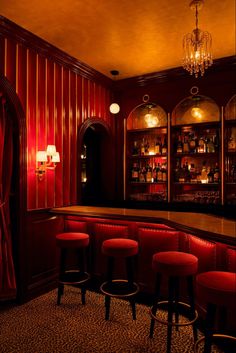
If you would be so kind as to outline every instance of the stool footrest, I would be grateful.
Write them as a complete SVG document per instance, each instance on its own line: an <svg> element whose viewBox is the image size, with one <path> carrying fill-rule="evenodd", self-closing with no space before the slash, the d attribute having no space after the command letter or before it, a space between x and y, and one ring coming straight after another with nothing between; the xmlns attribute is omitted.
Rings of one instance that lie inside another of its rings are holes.
<svg viewBox="0 0 236 353"><path fill-rule="evenodd" d="M229 335L225 334L213 334L212 337L224 338L225 339L234 341L236 344L236 337L234 336ZM194 347L194 353L199 353L199 349L198 348L200 343L204 341L205 341L205 336L202 337L195 342Z"/></svg>
<svg viewBox="0 0 236 353"><path fill-rule="evenodd" d="M108 296L121 298L124 297L129 297L133 296L138 293L139 289L139 285L134 282L130 283L126 280L122 280L118 279L119 280L115 280L104 282L100 287L100 289L102 293Z"/></svg>
<svg viewBox="0 0 236 353"><path fill-rule="evenodd" d="M175 322L170 322L167 320L162 319L158 317L159 316L153 314L152 309L151 307L150 311L151 317L156 320L156 321L161 323L165 325L172 326L188 326L193 324L198 318L198 314L196 310L195 311L195 317L192 319L191 320L187 318L189 321L183 323ZM185 308L189 308L190 310L190 305L186 303L182 302L178 302L177 305ZM162 301L158 302L158 306L165 305L163 304L168 304L168 303L167 299L166 301ZM183 316L185 316L184 314Z"/></svg>
<svg viewBox="0 0 236 353"><path fill-rule="evenodd" d="M72 271L67 271L62 274L59 280L59 283L67 285L74 284L81 284L86 282L90 279L90 275L86 272L82 272L78 270L70 270Z"/></svg>

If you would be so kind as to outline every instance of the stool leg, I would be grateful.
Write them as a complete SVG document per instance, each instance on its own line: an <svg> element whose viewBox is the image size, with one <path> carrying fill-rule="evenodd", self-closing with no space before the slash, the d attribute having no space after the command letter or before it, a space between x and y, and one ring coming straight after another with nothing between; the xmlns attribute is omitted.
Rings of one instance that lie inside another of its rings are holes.
<svg viewBox="0 0 236 353"><path fill-rule="evenodd" d="M84 273L85 271L85 249L83 248L79 249L78 250L78 257L79 269L81 273Z"/></svg>
<svg viewBox="0 0 236 353"><path fill-rule="evenodd" d="M105 299L105 320L109 320L110 308L110 304L111 300L110 296L107 296L106 294Z"/></svg>
<svg viewBox="0 0 236 353"><path fill-rule="evenodd" d="M205 338L204 353L210 353L211 351L212 340L214 323L215 319L216 310L216 306L214 304L210 303L208 303L207 306L207 311L205 325Z"/></svg>
<svg viewBox="0 0 236 353"><path fill-rule="evenodd" d="M112 257L108 257L107 277L107 281L110 283L112 282L114 266L114 258ZM110 304L111 300L110 296L105 295L105 320L109 320L110 308Z"/></svg>
<svg viewBox="0 0 236 353"><path fill-rule="evenodd" d="M174 281L175 281L174 285L175 293L174 297L175 299L175 322L178 323L179 321L179 305L178 307L179 299L179 278L177 277L175 277ZM176 326L176 331L180 330L179 329L179 326Z"/></svg>
<svg viewBox="0 0 236 353"><path fill-rule="evenodd" d="M194 293L193 276L188 276L187 278L188 292L190 304L190 318L193 320L195 316L195 304ZM197 325L196 321L192 324L193 330L194 342L196 342L198 338L197 331Z"/></svg>
<svg viewBox="0 0 236 353"><path fill-rule="evenodd" d="M132 286L134 281L133 270L133 258L131 257L127 257L126 260L126 268L128 283L131 288ZM130 299L130 303L132 310L132 314L133 320L136 320L136 306L135 299L133 298Z"/></svg>
<svg viewBox="0 0 236 353"><path fill-rule="evenodd" d="M169 322L167 329L167 353L170 353L171 351L171 343L172 329L173 311L173 306L175 287L174 289L175 282L175 278L173 277L169 277L169 286L168 284L169 289L168 308L168 324Z"/></svg>
<svg viewBox="0 0 236 353"><path fill-rule="evenodd" d="M86 289L84 285L82 285L81 290L81 297L82 305L85 305L86 303Z"/></svg>
<svg viewBox="0 0 236 353"><path fill-rule="evenodd" d="M151 310L153 315L156 315L160 293L161 281L161 274L159 273L158 272L156 276L155 291L155 301L153 306ZM150 330L149 337L152 338L153 338L154 328L155 323L155 319L153 318L151 318Z"/></svg>
<svg viewBox="0 0 236 353"><path fill-rule="evenodd" d="M57 301L57 305L60 305L61 297L63 295L64 291L64 285L65 284L61 283L63 275L65 271L65 267L66 253L66 249L64 248L61 249L60 258L60 264L59 275L58 292Z"/></svg>

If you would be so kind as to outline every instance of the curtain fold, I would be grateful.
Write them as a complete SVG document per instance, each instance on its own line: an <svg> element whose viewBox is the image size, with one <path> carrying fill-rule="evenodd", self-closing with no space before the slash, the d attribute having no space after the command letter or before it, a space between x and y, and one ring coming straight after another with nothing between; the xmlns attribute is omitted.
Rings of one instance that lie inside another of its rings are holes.
<svg viewBox="0 0 236 353"><path fill-rule="evenodd" d="M15 274L12 251L12 243L11 230L10 217L9 198L11 186L12 169L13 151L12 129L11 120L7 120L6 112L5 108L6 104L6 100L0 91L0 300L6 300L16 298L16 285Z"/></svg>

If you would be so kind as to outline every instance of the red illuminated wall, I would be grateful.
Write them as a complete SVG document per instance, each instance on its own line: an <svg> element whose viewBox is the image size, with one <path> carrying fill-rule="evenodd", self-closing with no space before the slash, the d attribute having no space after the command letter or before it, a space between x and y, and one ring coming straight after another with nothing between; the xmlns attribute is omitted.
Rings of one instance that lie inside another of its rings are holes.
<svg viewBox="0 0 236 353"><path fill-rule="evenodd" d="M7 20L0 17L0 71L10 82L20 99L25 115L27 130L26 134L27 138L27 186L27 210L77 204L77 164L78 128L88 118L96 117L104 120L113 132L113 121L108 109L110 102L110 80L83 64ZM61 161L57 166L55 171L47 171L45 179L40 182L35 174L36 162L36 151L45 150L48 144L55 144L61 156Z"/></svg>

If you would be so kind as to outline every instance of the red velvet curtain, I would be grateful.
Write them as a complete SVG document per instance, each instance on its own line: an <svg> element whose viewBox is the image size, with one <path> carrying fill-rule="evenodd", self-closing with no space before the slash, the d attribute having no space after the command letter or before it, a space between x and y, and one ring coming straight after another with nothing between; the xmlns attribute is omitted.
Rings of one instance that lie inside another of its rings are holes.
<svg viewBox="0 0 236 353"><path fill-rule="evenodd" d="M15 275L12 252L12 244L10 222L9 196L11 187L12 166L13 152L12 130L10 119L7 119L5 107L6 105L6 100L0 91L0 300L12 299L16 297L16 284Z"/></svg>

